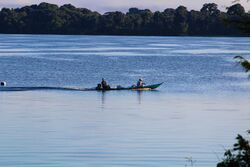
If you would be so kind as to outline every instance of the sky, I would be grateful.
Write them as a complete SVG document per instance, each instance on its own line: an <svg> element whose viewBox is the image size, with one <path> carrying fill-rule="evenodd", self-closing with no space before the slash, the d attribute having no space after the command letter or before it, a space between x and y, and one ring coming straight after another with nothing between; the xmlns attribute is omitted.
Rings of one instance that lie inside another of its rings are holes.
<svg viewBox="0 0 250 167"><path fill-rule="evenodd" d="M38 4L42 2L46 2L55 4L59 5L72 3L71 4L77 7L87 8L92 10L97 11L102 13L110 11L121 11L125 12L131 7L137 7L143 9L147 8L153 11L159 10L161 11L167 8L175 8L179 6L180 5L186 6L189 10L193 9L195 10L199 10L205 2L206 3L214 3L218 4L220 10L224 10L225 12L225 8L231 5L233 0L0 0L0 8L7 7L12 8L21 7L25 5ZM250 9L250 2L247 3L247 0L241 0L241 3L245 8L248 12Z"/></svg>

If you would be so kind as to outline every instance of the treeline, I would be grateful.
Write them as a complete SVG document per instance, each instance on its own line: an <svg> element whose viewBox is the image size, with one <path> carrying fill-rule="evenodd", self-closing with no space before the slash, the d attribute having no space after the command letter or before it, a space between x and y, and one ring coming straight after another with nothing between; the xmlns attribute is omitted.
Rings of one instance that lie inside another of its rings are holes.
<svg viewBox="0 0 250 167"><path fill-rule="evenodd" d="M108 12L103 14L84 8L77 8L69 4L64 5L60 7L56 5L47 3L42 3L37 5L26 6L21 8L12 9L6 8L2 8L0 12L0 33L31 34L77 34L100 35L161 35L165 36L170 35L185 35L208 36L232 36L247 35L243 32L250 32L249 27L250 29L249 13L246 13L243 7L239 3L228 8L227 12L223 12L218 9L216 4L212 3L204 4L200 11L196 11L194 10L188 11L186 7L180 6L175 9L168 8L161 12L157 11L153 12L148 9L142 10L135 8L130 8L126 14L118 11L114 12ZM245 31L240 31L241 29Z"/></svg>

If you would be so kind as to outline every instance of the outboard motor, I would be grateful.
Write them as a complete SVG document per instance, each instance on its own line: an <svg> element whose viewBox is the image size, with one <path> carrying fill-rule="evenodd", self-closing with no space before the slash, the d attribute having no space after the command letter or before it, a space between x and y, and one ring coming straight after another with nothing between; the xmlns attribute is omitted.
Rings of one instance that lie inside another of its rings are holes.
<svg viewBox="0 0 250 167"><path fill-rule="evenodd" d="M8 84L6 82L2 81L0 82L0 86L6 86Z"/></svg>

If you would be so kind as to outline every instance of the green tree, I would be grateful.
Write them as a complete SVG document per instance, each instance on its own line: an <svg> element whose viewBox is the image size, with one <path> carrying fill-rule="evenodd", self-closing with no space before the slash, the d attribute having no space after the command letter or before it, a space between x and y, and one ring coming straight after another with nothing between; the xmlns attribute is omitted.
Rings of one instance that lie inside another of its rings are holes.
<svg viewBox="0 0 250 167"><path fill-rule="evenodd" d="M188 19L188 13L187 8L183 6L180 6L176 9L175 14L175 21L174 19L175 27L175 31L176 35L184 35L188 34L187 29L188 31L188 26L189 26L187 21Z"/></svg>
<svg viewBox="0 0 250 167"><path fill-rule="evenodd" d="M230 7L226 8L229 10L227 12L228 16L226 20L226 23L230 26L238 29L245 33L250 34L250 15L249 13L245 13L245 11L244 7L239 4L235 4Z"/></svg>
<svg viewBox="0 0 250 167"><path fill-rule="evenodd" d="M237 143L235 143L233 149L228 150L225 152L223 161L217 164L217 167L250 167L250 149L249 140L248 140L242 137L244 136L239 135L235 138L237 139Z"/></svg>
<svg viewBox="0 0 250 167"><path fill-rule="evenodd" d="M85 8L78 8L70 4L65 4L60 7L56 5L47 3L42 3L38 5L25 6L21 8L12 9L4 8L0 11L0 33L18 33L41 34L94 34L117 35L207 35L242 35L239 30L239 29L250 33L250 14L245 12L244 8L238 4L229 7L227 13L219 11L216 4L212 3L204 4L200 11L188 11L186 7L180 6L176 9L167 9L162 12L160 11L153 12L147 9L130 8L126 14L118 11L114 12L108 12L103 15Z"/></svg>

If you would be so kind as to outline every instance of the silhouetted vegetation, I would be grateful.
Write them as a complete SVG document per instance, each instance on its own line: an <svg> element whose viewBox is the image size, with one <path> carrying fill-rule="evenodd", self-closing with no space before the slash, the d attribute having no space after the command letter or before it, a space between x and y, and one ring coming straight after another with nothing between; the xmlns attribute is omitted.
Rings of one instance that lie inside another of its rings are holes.
<svg viewBox="0 0 250 167"><path fill-rule="evenodd" d="M217 167L250 167L250 148L249 141L242 136L240 135L238 135L236 139L237 139L237 143L235 143L233 149L229 150L228 150L225 152L223 161L217 164ZM249 130L248 133L250 133Z"/></svg>
<svg viewBox="0 0 250 167"><path fill-rule="evenodd" d="M179 35L214 36L232 36L247 35L242 33L250 33L250 14L245 12L244 8L239 4L229 7L227 12L222 12L218 9L216 4L212 3L204 4L200 11L196 11L194 10L188 11L186 7L180 6L176 9L172 9L168 8L161 12L159 11L153 12L148 9L142 10L135 8L130 8L126 14L118 11L101 14L85 8L77 8L69 4L64 5L60 7L56 5L47 3L42 3L38 5L33 5L15 9L3 8L0 12L0 33L8 33L43 34L79 34L114 35ZM244 31L240 32L239 29Z"/></svg>
<svg viewBox="0 0 250 167"><path fill-rule="evenodd" d="M246 34L250 34L250 13L246 13L244 8L239 4L232 5L234 6L229 7L227 12L228 18L226 21L230 25L236 27Z"/></svg>

